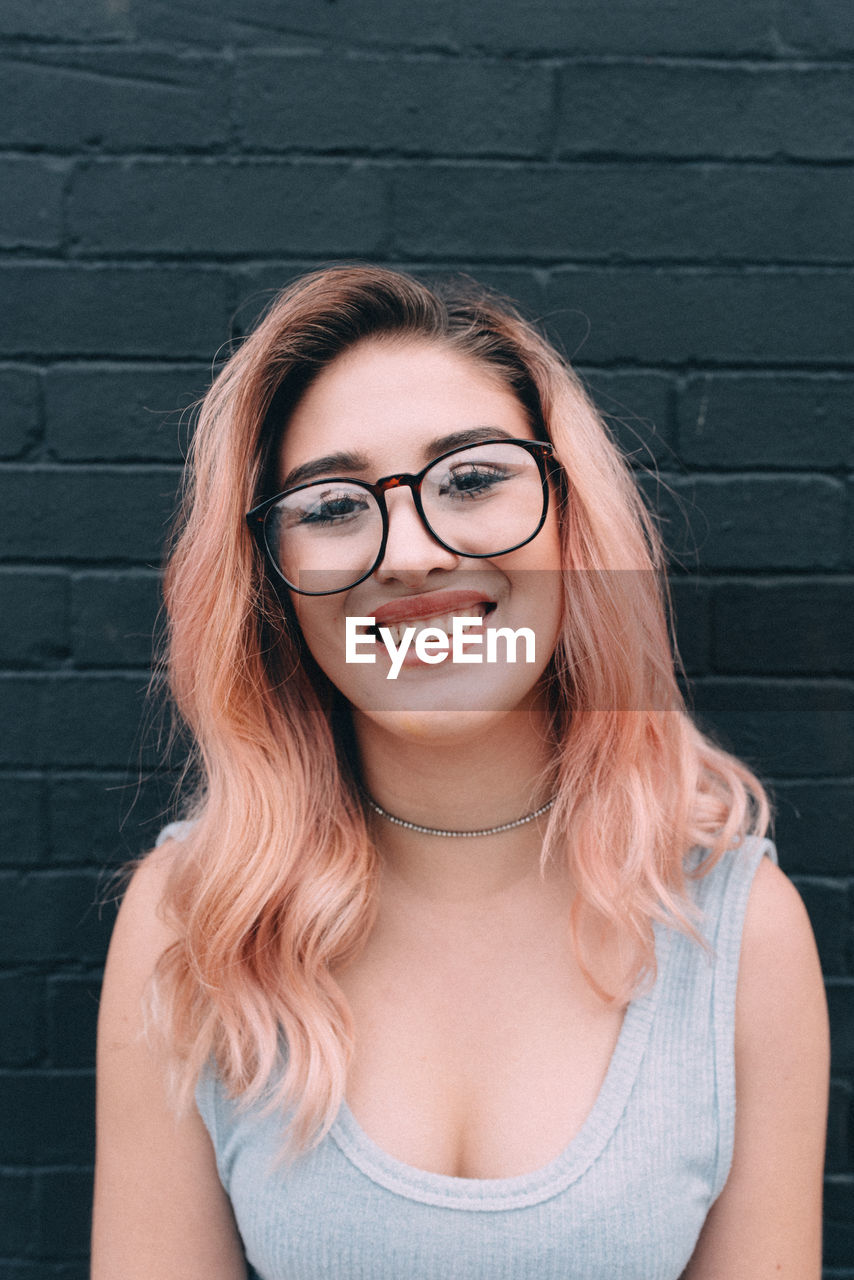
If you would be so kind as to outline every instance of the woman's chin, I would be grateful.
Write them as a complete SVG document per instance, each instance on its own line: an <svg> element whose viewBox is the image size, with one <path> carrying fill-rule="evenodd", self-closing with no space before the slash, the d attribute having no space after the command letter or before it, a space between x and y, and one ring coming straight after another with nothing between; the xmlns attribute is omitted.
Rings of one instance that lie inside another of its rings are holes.
<svg viewBox="0 0 854 1280"><path fill-rule="evenodd" d="M354 707L354 718L358 732L369 724L396 737L410 741L436 745L457 743L479 735L509 713L495 710L425 709L410 709L364 710Z"/></svg>
<svg viewBox="0 0 854 1280"><path fill-rule="evenodd" d="M485 730L516 713L527 715L543 701L538 686L519 679L516 671L509 676L505 668L504 678L498 678L496 672L454 672L442 679L414 679L391 682L362 682L352 697L343 689L351 704L357 729L373 724L385 731L412 741L447 743L482 735Z"/></svg>

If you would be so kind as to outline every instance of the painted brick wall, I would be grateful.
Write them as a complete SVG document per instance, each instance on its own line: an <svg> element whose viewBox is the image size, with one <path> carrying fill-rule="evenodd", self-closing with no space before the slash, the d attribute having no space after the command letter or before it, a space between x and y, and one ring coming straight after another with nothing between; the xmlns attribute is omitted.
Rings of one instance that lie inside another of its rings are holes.
<svg viewBox="0 0 854 1280"><path fill-rule="evenodd" d="M854 299L854 98L849 0L609 0L396 3L373 0L6 0L0 10L0 463L0 685L4 708L0 750L0 1089L0 1274L8 1280L85 1277L92 1149L93 1042L100 971L114 911L92 905L107 892L109 871L150 842L171 786L143 712L162 541L178 482L187 407L204 387L217 351L245 331L275 288L308 266L351 255L429 271L463 268L517 297L573 356L639 467L656 466L672 494L645 480L682 567L674 579L681 642L699 714L776 787L781 861L801 889L818 934L833 1019L833 1088L828 1147L826 1275L854 1277L854 932L854 518L852 303Z"/></svg>

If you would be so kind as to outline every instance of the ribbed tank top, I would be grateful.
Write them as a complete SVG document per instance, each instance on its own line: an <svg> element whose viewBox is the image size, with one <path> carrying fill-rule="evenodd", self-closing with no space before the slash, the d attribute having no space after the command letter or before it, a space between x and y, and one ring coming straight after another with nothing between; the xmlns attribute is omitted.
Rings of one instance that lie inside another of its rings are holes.
<svg viewBox="0 0 854 1280"><path fill-rule="evenodd" d="M735 1111L734 1025L736 988L743 921L752 879L763 855L778 861L771 841L748 838L691 887L703 915L700 928L713 954L671 927L655 924L657 975L653 988L629 1003L602 1088L584 1124L561 1154L535 1173L500 1179L466 1179L425 1172L390 1157L363 1132L344 1102L331 1130L321 1144L289 1167L278 1162L284 1118L237 1106L210 1069L199 1080L195 1098L215 1149L219 1175L233 1207L248 1261L262 1280L605 1280L677 1280L691 1256L706 1215L725 1184L732 1158Z"/></svg>

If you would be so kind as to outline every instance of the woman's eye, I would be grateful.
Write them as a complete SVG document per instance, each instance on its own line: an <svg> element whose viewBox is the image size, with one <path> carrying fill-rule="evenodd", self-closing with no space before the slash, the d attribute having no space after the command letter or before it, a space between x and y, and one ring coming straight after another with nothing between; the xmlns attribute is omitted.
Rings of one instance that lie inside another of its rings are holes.
<svg viewBox="0 0 854 1280"><path fill-rule="evenodd" d="M447 475L439 487L439 495L464 498L486 495L509 477L503 467L480 464L466 464L455 468Z"/></svg>
<svg viewBox="0 0 854 1280"><path fill-rule="evenodd" d="M351 494L342 494L323 498L301 512L299 523L303 525L319 525L339 523L356 518L367 509L368 504L366 500Z"/></svg>

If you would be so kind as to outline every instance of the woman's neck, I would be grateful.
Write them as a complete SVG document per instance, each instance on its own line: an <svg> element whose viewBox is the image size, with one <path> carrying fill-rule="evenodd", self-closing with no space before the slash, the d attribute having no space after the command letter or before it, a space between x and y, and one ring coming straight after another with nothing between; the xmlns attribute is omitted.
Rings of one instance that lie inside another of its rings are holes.
<svg viewBox="0 0 854 1280"><path fill-rule="evenodd" d="M403 735L355 712L354 720L363 784L368 793L389 813L425 827L459 831L489 828L521 818L551 798L553 753L545 716L529 708L490 718L469 733L444 740L438 736ZM387 874L402 887L433 900L479 900L540 875L540 859L547 816L499 834L465 839L414 832L374 815L373 828Z"/></svg>

